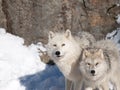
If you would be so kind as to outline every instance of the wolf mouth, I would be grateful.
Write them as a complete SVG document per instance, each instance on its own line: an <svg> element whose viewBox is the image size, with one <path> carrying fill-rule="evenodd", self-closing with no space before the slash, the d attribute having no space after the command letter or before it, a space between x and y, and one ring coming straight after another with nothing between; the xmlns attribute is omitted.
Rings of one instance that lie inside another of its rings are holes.
<svg viewBox="0 0 120 90"><path fill-rule="evenodd" d="M56 57L60 58L64 56L65 55L60 55L56 56Z"/></svg>
<svg viewBox="0 0 120 90"><path fill-rule="evenodd" d="M96 74L91 74L91 76L95 77L96 76L98 75Z"/></svg>
<svg viewBox="0 0 120 90"><path fill-rule="evenodd" d="M94 77L98 75L92 75Z"/></svg>
<svg viewBox="0 0 120 90"><path fill-rule="evenodd" d="M62 56L58 56L56 57L60 57Z"/></svg>
<svg viewBox="0 0 120 90"><path fill-rule="evenodd" d="M90 80L95 81L102 80L104 77L104 75L100 76L96 75L91 75L93 79Z"/></svg>

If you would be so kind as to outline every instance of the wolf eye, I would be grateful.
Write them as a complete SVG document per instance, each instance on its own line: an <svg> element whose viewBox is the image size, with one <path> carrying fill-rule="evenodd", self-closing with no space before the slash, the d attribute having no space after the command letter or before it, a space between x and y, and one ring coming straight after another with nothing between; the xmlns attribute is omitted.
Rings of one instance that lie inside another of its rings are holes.
<svg viewBox="0 0 120 90"><path fill-rule="evenodd" d="M65 44L62 44L62 46L65 46Z"/></svg>
<svg viewBox="0 0 120 90"><path fill-rule="evenodd" d="M95 65L97 66L99 64L98 61Z"/></svg>
<svg viewBox="0 0 120 90"><path fill-rule="evenodd" d="M54 44L52 45L55 47L58 45Z"/></svg>
<svg viewBox="0 0 120 90"><path fill-rule="evenodd" d="M88 63L86 64L89 66L92 64Z"/></svg>

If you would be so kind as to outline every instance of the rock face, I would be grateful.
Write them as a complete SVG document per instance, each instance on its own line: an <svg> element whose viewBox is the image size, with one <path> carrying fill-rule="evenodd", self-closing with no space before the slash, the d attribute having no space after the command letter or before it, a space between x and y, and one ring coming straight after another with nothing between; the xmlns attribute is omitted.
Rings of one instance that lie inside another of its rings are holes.
<svg viewBox="0 0 120 90"><path fill-rule="evenodd" d="M7 28L6 23L6 17L3 11L2 2L2 0L0 0L0 27L5 28Z"/></svg>
<svg viewBox="0 0 120 90"><path fill-rule="evenodd" d="M96 38L97 39L105 38L104 37L108 31L109 32L115 28L119 26L118 25L115 20L117 14L120 14L120 8L119 3L120 5L120 0L51 0L53 1L49 0L0 0L0 27L3 27L7 29L7 31L13 34L23 37L25 40L25 44L29 45L29 44L33 43L37 43L39 41L46 43L47 41L48 31L53 30L51 31L56 31L69 29L74 33L76 33L81 30L87 31L94 35Z"/></svg>

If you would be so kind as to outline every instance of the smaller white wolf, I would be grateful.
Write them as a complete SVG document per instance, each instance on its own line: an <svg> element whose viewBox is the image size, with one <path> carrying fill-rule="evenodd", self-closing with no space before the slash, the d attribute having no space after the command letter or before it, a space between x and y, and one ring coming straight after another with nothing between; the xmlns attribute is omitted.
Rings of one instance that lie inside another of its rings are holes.
<svg viewBox="0 0 120 90"><path fill-rule="evenodd" d="M55 63L58 67L65 77L66 78L71 81L74 82L79 80L80 79L81 79L80 74L79 67L78 69L79 64L79 62L78 64L79 58L83 47L84 48L86 47L95 41L94 37L90 34L86 32L81 32L77 35L79 36L74 36L72 35L70 30L66 30L65 32L57 32L55 33L51 31L49 33L47 48L48 55L50 56L50 57Z"/></svg>
<svg viewBox="0 0 120 90"><path fill-rule="evenodd" d="M109 40L101 40L103 41L99 41L94 44L94 45L83 50L82 56L80 62L79 68L81 72L83 79L82 78L82 83L80 87L80 90L88 90L87 88L90 88L91 87L91 89L89 89L90 90L96 89L103 90L109 90L109 86L108 83L111 82L114 84L114 90L120 90L120 81L119 77L120 75L119 68L120 70L119 63L119 52L117 48L113 42Z"/></svg>

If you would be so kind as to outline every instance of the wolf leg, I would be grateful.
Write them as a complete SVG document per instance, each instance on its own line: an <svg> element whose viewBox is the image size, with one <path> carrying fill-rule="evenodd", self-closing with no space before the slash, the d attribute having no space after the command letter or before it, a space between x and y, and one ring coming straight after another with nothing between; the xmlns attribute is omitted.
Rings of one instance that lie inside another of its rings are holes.
<svg viewBox="0 0 120 90"><path fill-rule="evenodd" d="M109 82L107 81L103 82L102 81L102 86L101 84L102 90L109 90L109 84L108 86ZM101 89L100 88L100 90L101 90Z"/></svg>
<svg viewBox="0 0 120 90"><path fill-rule="evenodd" d="M65 90L73 90L73 82L65 78Z"/></svg>
<svg viewBox="0 0 120 90"><path fill-rule="evenodd" d="M83 90L83 81L81 80L74 82L74 90Z"/></svg>
<svg viewBox="0 0 120 90"><path fill-rule="evenodd" d="M114 87L115 90L120 90L120 82L119 77L117 78L116 79L114 83L115 84Z"/></svg>

